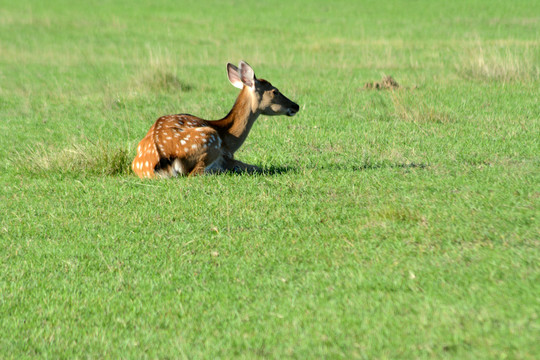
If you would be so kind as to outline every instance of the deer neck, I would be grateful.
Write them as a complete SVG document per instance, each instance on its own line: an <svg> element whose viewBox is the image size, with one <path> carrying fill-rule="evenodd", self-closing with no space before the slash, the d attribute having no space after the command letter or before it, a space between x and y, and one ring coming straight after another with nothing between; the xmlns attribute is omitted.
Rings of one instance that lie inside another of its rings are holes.
<svg viewBox="0 0 540 360"><path fill-rule="evenodd" d="M233 154L242 145L249 133L255 121L260 114L257 108L257 94L245 86L244 87L238 96L234 105L230 112L221 120L211 122L212 126L217 129L223 142L223 147Z"/></svg>

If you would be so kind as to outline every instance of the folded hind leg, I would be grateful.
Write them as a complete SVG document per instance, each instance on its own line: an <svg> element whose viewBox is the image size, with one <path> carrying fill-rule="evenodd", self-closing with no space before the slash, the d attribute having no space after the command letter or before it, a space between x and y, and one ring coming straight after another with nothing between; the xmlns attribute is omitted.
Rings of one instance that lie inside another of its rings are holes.
<svg viewBox="0 0 540 360"><path fill-rule="evenodd" d="M201 163L197 163L193 169L189 172L188 176L203 175L205 171L205 167L203 162L199 162Z"/></svg>
<svg viewBox="0 0 540 360"><path fill-rule="evenodd" d="M196 175L201 175L208 171L209 168L217 167L214 165L218 165L219 168L222 159L221 152L218 148L210 148L203 146L197 153L193 154L190 158L190 163L193 164L190 168L189 172L189 176Z"/></svg>

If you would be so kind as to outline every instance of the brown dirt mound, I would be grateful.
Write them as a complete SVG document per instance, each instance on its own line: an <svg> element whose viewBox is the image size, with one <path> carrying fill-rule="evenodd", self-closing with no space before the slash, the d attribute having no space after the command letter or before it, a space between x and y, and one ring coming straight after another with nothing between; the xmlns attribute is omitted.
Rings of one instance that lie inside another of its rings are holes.
<svg viewBox="0 0 540 360"><path fill-rule="evenodd" d="M389 89L396 89L400 87L398 83L391 77L393 76L386 76L379 82L368 82L364 85L364 89L374 89L378 90Z"/></svg>

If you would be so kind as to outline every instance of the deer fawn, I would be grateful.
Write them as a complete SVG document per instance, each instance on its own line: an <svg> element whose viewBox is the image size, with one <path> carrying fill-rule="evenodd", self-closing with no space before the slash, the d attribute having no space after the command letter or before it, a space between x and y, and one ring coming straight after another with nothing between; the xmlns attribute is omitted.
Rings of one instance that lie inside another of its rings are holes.
<svg viewBox="0 0 540 360"><path fill-rule="evenodd" d="M228 79L233 85L241 90L231 111L221 120L208 121L188 114L168 115L159 118L138 145L137 154L132 164L133 171L141 178L168 177L182 175L193 175L229 171L246 171L251 173L261 171L258 166L246 164L234 159L234 154L242 145L255 121L259 115L281 115L294 116L299 110L299 106L286 97L266 80L256 78L253 70L247 62L241 61L238 68L230 63L227 64Z"/></svg>

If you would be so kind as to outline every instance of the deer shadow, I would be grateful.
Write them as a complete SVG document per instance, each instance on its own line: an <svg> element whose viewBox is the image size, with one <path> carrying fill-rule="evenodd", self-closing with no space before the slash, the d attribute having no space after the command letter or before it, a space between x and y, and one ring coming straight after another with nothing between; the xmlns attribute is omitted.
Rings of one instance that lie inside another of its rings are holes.
<svg viewBox="0 0 540 360"><path fill-rule="evenodd" d="M429 168L429 164L412 162L410 163L394 163L382 161L383 162L371 162L360 164L338 164L334 163L322 164L315 164L304 168L307 170L320 170L343 171L350 171L355 172L371 170L394 169L420 169L420 170ZM300 171L300 167L294 167L286 165L284 166L273 166L265 167L258 171L251 173L245 171L235 172L231 172L228 174L246 174L262 176L268 176L283 175L289 173L297 173Z"/></svg>
<svg viewBox="0 0 540 360"><path fill-rule="evenodd" d="M288 166L271 166L269 167L262 168L262 169L259 173L259 174L264 175L271 175L269 176L276 175L282 175L291 172L295 172L296 170L295 168Z"/></svg>
<svg viewBox="0 0 540 360"><path fill-rule="evenodd" d="M246 170L232 170L223 172L223 174L230 175L246 175L267 176L282 175L291 172L295 172L296 170L295 168L288 166L270 166L268 167L261 167L260 170L250 172Z"/></svg>
<svg viewBox="0 0 540 360"><path fill-rule="evenodd" d="M377 170L386 169L424 169L429 168L429 165L424 163L417 163L413 162L409 163L395 163L383 161L381 162L371 162L360 164L326 164L316 168L327 170L355 171Z"/></svg>

